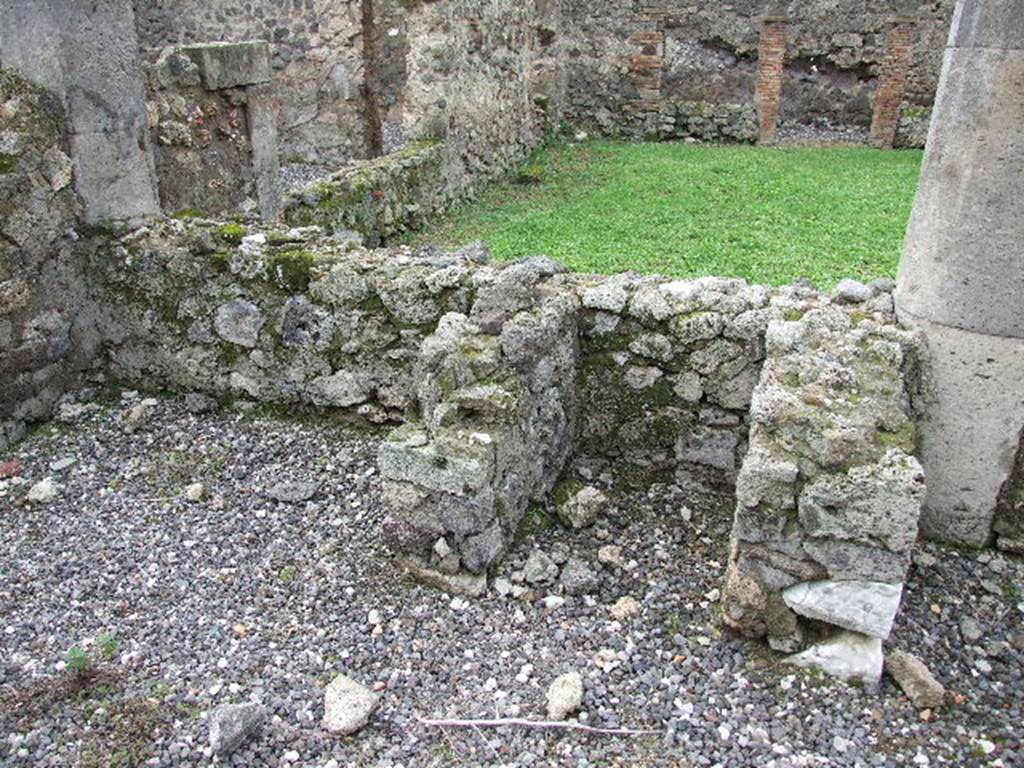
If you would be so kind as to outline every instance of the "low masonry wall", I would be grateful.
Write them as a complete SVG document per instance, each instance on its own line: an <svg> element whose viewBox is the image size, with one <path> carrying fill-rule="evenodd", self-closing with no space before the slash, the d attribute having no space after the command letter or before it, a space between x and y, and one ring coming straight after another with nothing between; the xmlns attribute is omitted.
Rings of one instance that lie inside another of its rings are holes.
<svg viewBox="0 0 1024 768"><path fill-rule="evenodd" d="M366 250L345 239L323 238L319 229L266 230L249 232L243 225L200 220L166 220L140 232L131 232L95 248L89 256L91 270L111 298L107 308L108 347L112 371L117 377L144 385L148 381L179 390L193 390L221 397L348 409L373 422L402 420L415 401L414 366L418 350L445 312L469 310L475 253L449 255L431 251L418 257Z"/></svg>
<svg viewBox="0 0 1024 768"><path fill-rule="evenodd" d="M105 324L111 370L122 380L214 395L335 408L372 421L404 423L383 445L380 458L393 543L414 568L436 580L476 585L511 541L529 502L556 496L571 507L595 477L614 488L645 487L660 480L719 492L760 471L747 449L750 428L760 457L766 435L781 428L765 422L757 395L782 365L779 328L804 327L821 314L825 329L844 328L855 337L821 385L840 391L849 377L863 376L855 418L842 424L853 440L885 442L888 428L903 451L913 447L904 405L899 332L895 331L888 284L844 286L834 300L805 285L771 288L723 278L680 280L633 275L595 276L571 274L542 256L497 266L478 245L459 252L367 250L344 235L326 236L318 227L250 231L238 224L168 220L105 242L89 254L90 269L110 297ZM810 420L805 426L812 438L831 435L832 424ZM801 354L822 345L810 331L796 345ZM872 560L870 566L894 578L896 571ZM801 382L803 374L793 370L783 383ZM830 404L829 391L813 391L812 396Z"/></svg>
<svg viewBox="0 0 1024 768"><path fill-rule="evenodd" d="M284 220L295 226L316 225L332 233L353 230L363 235L372 247L404 231L417 228L429 216L443 211L458 196L455 188L445 182L445 171L449 147L437 140L424 140L411 143L392 153L373 160L359 162L342 169L323 180L288 194L284 202Z"/></svg>
<svg viewBox="0 0 1024 768"><path fill-rule="evenodd" d="M530 503L553 501L562 520L578 528L597 518L606 493L667 482L718 495L737 489L737 509L724 606L726 622L750 635L766 635L779 650L798 650L831 626L853 635L873 660L893 620L917 527L923 485L907 414L906 369L916 357L915 337L896 326L889 280L867 286L847 280L829 297L806 285L771 288L723 278L676 280L628 273L610 276L572 274L543 256L497 265L479 244L450 254L435 248L368 249L346 229L350 221L279 229L190 218L155 220L140 228L112 226L68 241L59 252L79 268L82 296L75 298L98 335L93 364L125 384L207 396L322 408L370 422L398 425L379 448L388 541L412 572L447 589L477 594L515 536ZM352 179L325 182L352 189ZM371 184L360 191L376 205Z"/></svg>

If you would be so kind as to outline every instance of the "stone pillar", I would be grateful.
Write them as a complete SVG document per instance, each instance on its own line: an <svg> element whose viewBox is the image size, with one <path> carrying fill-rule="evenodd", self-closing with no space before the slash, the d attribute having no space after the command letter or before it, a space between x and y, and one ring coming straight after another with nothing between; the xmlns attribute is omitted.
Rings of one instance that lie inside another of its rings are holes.
<svg viewBox="0 0 1024 768"><path fill-rule="evenodd" d="M774 143L779 119L781 112L785 54L786 50L786 18L781 16L763 16L758 52L758 73L755 91L755 103L758 113L760 129L760 143L765 144Z"/></svg>
<svg viewBox="0 0 1024 768"><path fill-rule="evenodd" d="M253 167L256 183L256 190L262 219L267 222L275 221L280 217L282 209L280 171L278 148L277 117L272 106L273 97L271 85L266 84L247 87L247 111L249 123Z"/></svg>
<svg viewBox="0 0 1024 768"><path fill-rule="evenodd" d="M875 99L871 130L871 143L878 148L892 148L898 123L912 57L913 40L916 21L913 17L895 17L890 20L885 46L885 54L881 67Z"/></svg>
<svg viewBox="0 0 1024 768"><path fill-rule="evenodd" d="M933 114L928 144L900 267L896 301L901 320L922 330L928 347L921 394L917 397L919 452L928 482L922 530L926 535L972 545L988 543L998 494L1010 475L1024 420L1024 199L1024 17L1018 0L961 0L955 12Z"/></svg>
<svg viewBox="0 0 1024 768"><path fill-rule="evenodd" d="M82 198L87 222L152 215L159 212L152 158L149 148L144 93L131 0L8 0L0 5L0 64L18 71L28 80L53 92L65 102L69 116L70 143L73 157L75 189Z"/></svg>
<svg viewBox="0 0 1024 768"><path fill-rule="evenodd" d="M71 143L75 172L75 186L84 203L86 220L90 222L159 214L159 207L152 156L149 145L145 95L131 0L50 0L53 22L60 29L64 84L71 125Z"/></svg>

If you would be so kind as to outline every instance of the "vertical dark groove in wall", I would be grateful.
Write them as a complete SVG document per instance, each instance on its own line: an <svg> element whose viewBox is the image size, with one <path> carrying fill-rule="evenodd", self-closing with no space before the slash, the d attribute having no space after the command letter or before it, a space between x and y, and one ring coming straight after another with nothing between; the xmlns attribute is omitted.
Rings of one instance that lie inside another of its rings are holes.
<svg viewBox="0 0 1024 768"><path fill-rule="evenodd" d="M383 132L378 91L381 80L377 55L376 29L373 0L361 0L361 21L363 45L363 59L364 69L361 90L366 110L366 142L369 157L377 157L383 153Z"/></svg>

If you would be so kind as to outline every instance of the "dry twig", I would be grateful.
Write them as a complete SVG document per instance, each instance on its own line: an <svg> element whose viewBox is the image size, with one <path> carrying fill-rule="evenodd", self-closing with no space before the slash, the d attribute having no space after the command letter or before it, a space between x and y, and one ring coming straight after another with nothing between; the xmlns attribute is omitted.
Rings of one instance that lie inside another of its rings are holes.
<svg viewBox="0 0 1024 768"><path fill-rule="evenodd" d="M621 728L601 728L568 721L539 721L520 718L470 719L432 719L416 717L421 724L432 727L449 728L469 728L478 729L483 728L516 727L542 729L557 729L604 735L622 735L629 736L659 734L661 730Z"/></svg>

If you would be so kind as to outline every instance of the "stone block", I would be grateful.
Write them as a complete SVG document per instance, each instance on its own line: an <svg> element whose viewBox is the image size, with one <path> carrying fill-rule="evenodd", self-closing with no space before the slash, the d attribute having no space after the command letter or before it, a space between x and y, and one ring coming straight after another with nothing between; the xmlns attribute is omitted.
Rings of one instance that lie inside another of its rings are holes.
<svg viewBox="0 0 1024 768"><path fill-rule="evenodd" d="M183 46L180 51L188 56L199 68L204 87L208 90L218 90L229 88L256 85L270 82L272 75L269 44L265 41L246 41L237 43L219 42Z"/></svg>
<svg viewBox="0 0 1024 768"><path fill-rule="evenodd" d="M792 610L800 615L884 640L889 636L902 594L902 585L870 581L821 581L797 584L784 590L782 594L786 603Z"/></svg>

